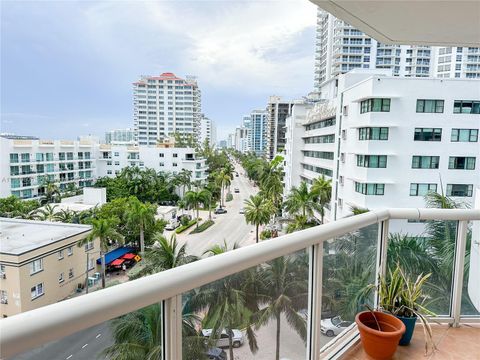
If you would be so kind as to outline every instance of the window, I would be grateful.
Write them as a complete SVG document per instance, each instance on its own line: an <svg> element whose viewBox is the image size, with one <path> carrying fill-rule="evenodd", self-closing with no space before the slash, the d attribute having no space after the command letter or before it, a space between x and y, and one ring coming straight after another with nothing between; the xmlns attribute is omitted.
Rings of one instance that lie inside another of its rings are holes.
<svg viewBox="0 0 480 360"><path fill-rule="evenodd" d="M360 113L375 112L389 112L390 110L390 104L391 100L389 99L373 98L375 99L370 99L362 101L361 102Z"/></svg>
<svg viewBox="0 0 480 360"><path fill-rule="evenodd" d="M363 183L355 182L355 191L359 193L361 193L365 195L384 195L384 189L385 185L383 184L367 183Z"/></svg>
<svg viewBox="0 0 480 360"><path fill-rule="evenodd" d="M120 164L120 162L119 161L115 161L115 166L119 166Z"/></svg>
<svg viewBox="0 0 480 360"><path fill-rule="evenodd" d="M315 151L306 151L304 150L303 152L305 157L310 157L323 159L332 160L334 159L334 154L333 152Z"/></svg>
<svg viewBox="0 0 480 360"><path fill-rule="evenodd" d="M19 161L18 153L11 153L10 156L10 163L18 163Z"/></svg>
<svg viewBox="0 0 480 360"><path fill-rule="evenodd" d="M64 281L64 274L63 272L59 274L58 282L60 283Z"/></svg>
<svg viewBox="0 0 480 360"><path fill-rule="evenodd" d="M94 242L92 241L90 241L86 243L84 247L86 252L87 251L88 251L93 249L94 247Z"/></svg>
<svg viewBox="0 0 480 360"><path fill-rule="evenodd" d="M458 113L467 114L480 114L480 101L471 101L459 100L455 100L454 103L454 108L453 113L460 114Z"/></svg>
<svg viewBox="0 0 480 360"><path fill-rule="evenodd" d="M43 261L42 259L38 259L33 261L30 263L30 274L32 275L39 272L43 270Z"/></svg>
<svg viewBox="0 0 480 360"><path fill-rule="evenodd" d="M0 265L0 278L5 279L6 277L6 270L5 265Z"/></svg>
<svg viewBox="0 0 480 360"><path fill-rule="evenodd" d="M387 156L385 155L357 155L357 166L361 167L374 168L386 168L387 166Z"/></svg>
<svg viewBox="0 0 480 360"><path fill-rule="evenodd" d="M58 259L60 260L64 258L64 250L62 249L63 250L59 250L58 255Z"/></svg>
<svg viewBox="0 0 480 360"><path fill-rule="evenodd" d="M114 152L114 156L117 157L119 156L119 152Z"/></svg>
<svg viewBox="0 0 480 360"><path fill-rule="evenodd" d="M439 165L439 156L413 156L412 159L412 168L417 169L438 169Z"/></svg>
<svg viewBox="0 0 480 360"><path fill-rule="evenodd" d="M329 169L324 168L310 165L306 164L302 164L302 167L307 170L315 172L319 174L325 175L331 177L333 176L333 171Z"/></svg>
<svg viewBox="0 0 480 360"><path fill-rule="evenodd" d="M473 192L473 185L471 184L447 184L447 188L446 193L447 196L464 197L471 197Z"/></svg>
<svg viewBox="0 0 480 360"><path fill-rule="evenodd" d="M451 136L451 141L454 142L477 142L478 140L478 129L452 129Z"/></svg>
<svg viewBox="0 0 480 360"><path fill-rule="evenodd" d="M431 183L411 183L410 186L410 196L423 196L430 192L436 192L437 188L437 184Z"/></svg>
<svg viewBox="0 0 480 360"><path fill-rule="evenodd" d="M442 129L440 128L415 128L414 137L414 141L441 141Z"/></svg>
<svg viewBox="0 0 480 360"><path fill-rule="evenodd" d="M28 153L22 153L21 156L21 161L24 162L30 162L30 154Z"/></svg>
<svg viewBox="0 0 480 360"><path fill-rule="evenodd" d="M8 295L6 291L4 290L0 290L0 303L3 304L8 304Z"/></svg>
<svg viewBox="0 0 480 360"><path fill-rule="evenodd" d="M317 136L309 137L304 139L305 144L316 143L334 143L335 139L335 138L334 134L331 134L327 135Z"/></svg>
<svg viewBox="0 0 480 360"><path fill-rule="evenodd" d="M73 255L73 247L71 246L67 248L67 255L69 256Z"/></svg>
<svg viewBox="0 0 480 360"><path fill-rule="evenodd" d="M453 169L474 170L475 168L476 157L449 157L449 164L448 169Z"/></svg>
<svg viewBox="0 0 480 360"><path fill-rule="evenodd" d="M32 287L31 288L31 299L33 300L43 295L44 294L44 290L43 283L40 283Z"/></svg>
<svg viewBox="0 0 480 360"><path fill-rule="evenodd" d="M88 264L88 270L90 270L94 269L95 265L95 259L92 259L90 256Z"/></svg>
<svg viewBox="0 0 480 360"><path fill-rule="evenodd" d="M164 167L164 162L159 162L159 166L161 167Z"/></svg>
<svg viewBox="0 0 480 360"><path fill-rule="evenodd" d="M70 267L69 272L68 274L70 279L74 277L74 271L72 267L71 269Z"/></svg>
<svg viewBox="0 0 480 360"><path fill-rule="evenodd" d="M444 100L424 100L421 99L417 100L416 112L419 113L443 113L444 109Z"/></svg>
<svg viewBox="0 0 480 360"><path fill-rule="evenodd" d="M331 119L327 119L312 123L305 125L305 130L312 130L326 127L333 126L336 124L336 119L334 118L329 118Z"/></svg>
<svg viewBox="0 0 480 360"><path fill-rule="evenodd" d="M177 167L177 163L172 163L173 168L174 167Z"/></svg>
<svg viewBox="0 0 480 360"><path fill-rule="evenodd" d="M164 153L159 153L159 157L162 158L164 157Z"/></svg>
<svg viewBox="0 0 480 360"><path fill-rule="evenodd" d="M359 128L359 140L388 140L389 129L386 127L369 127L365 128Z"/></svg>

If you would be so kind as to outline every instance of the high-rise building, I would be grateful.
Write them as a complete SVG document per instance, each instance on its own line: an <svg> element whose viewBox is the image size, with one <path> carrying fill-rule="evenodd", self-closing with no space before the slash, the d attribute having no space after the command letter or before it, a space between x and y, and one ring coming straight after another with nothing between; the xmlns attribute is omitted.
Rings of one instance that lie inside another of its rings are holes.
<svg viewBox="0 0 480 360"><path fill-rule="evenodd" d="M201 114L200 123L200 136L198 140L199 140L200 144L202 144L208 139L210 145L215 145L216 143L216 127L215 122L207 117L203 114Z"/></svg>
<svg viewBox="0 0 480 360"><path fill-rule="evenodd" d="M267 148L267 110L253 110L250 115L251 122L252 136L251 148L250 150L255 152L257 156L265 156Z"/></svg>
<svg viewBox="0 0 480 360"><path fill-rule="evenodd" d="M235 142L234 146L235 150L245 153L248 151L248 129L242 126L238 126L235 130Z"/></svg>
<svg viewBox="0 0 480 360"><path fill-rule="evenodd" d="M387 45L379 42L342 20L336 18L324 10L318 9L317 16L315 68L315 87L317 91L323 83L340 74L357 68L370 69L391 69L393 76L416 77L434 77L480 78L480 47L440 47L397 45Z"/></svg>
<svg viewBox="0 0 480 360"><path fill-rule="evenodd" d="M269 160L274 159L275 155L283 152L285 147L285 131L286 119L290 114L293 103L282 101L281 97L277 96L270 96L267 107L267 144L266 155Z"/></svg>
<svg viewBox="0 0 480 360"><path fill-rule="evenodd" d="M151 146L175 133L179 133L184 136L192 135L197 141L200 128L201 94L195 77L180 78L172 73L163 73L158 76L143 76L133 84L134 112L134 128L135 140L138 145L147 145Z"/></svg>
<svg viewBox="0 0 480 360"><path fill-rule="evenodd" d="M246 114L243 118L242 122L243 126L246 130L246 134L247 138L246 143L246 152L252 151L253 145L253 132L251 116Z"/></svg>
<svg viewBox="0 0 480 360"><path fill-rule="evenodd" d="M133 144L134 142L134 132L132 129L128 128L126 129L118 129L107 131L105 134L105 143L108 144L116 143L119 144Z"/></svg>
<svg viewBox="0 0 480 360"><path fill-rule="evenodd" d="M294 105L292 115L288 120L286 155L286 191L304 181L310 184L313 179L322 175L332 180L332 204L331 220L351 215L351 207L374 209L393 207L425 207L424 196L428 191L435 191L467 204L471 203L474 188L480 185L479 157L480 80L461 79L403 78L377 74L377 70L366 71L354 71L339 76L338 82L327 82L326 86L336 86L336 91L322 89L321 93L336 93L335 97L311 104L306 102Z"/></svg>

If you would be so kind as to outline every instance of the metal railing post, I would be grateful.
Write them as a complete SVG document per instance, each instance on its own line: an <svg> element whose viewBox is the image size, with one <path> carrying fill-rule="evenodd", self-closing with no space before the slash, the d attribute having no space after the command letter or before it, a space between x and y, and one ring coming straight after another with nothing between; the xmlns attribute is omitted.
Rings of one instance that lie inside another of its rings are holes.
<svg viewBox="0 0 480 360"><path fill-rule="evenodd" d="M385 220L378 223L377 253L376 258L375 286L374 303L374 307L378 309L379 302L378 289L379 281L379 277L382 276L382 277L386 275L387 267L387 254L388 244L389 224L389 220Z"/></svg>
<svg viewBox="0 0 480 360"><path fill-rule="evenodd" d="M453 286L451 312L453 319L453 326L457 328L460 324L462 293L463 286L466 246L468 222L466 221L459 221L458 224L455 254L455 258L453 276Z"/></svg>
<svg viewBox="0 0 480 360"><path fill-rule="evenodd" d="M162 347L163 351L163 360L178 359L182 359L182 295L180 294L162 301L162 310L163 324L162 328L163 336L162 335L163 341Z"/></svg>
<svg viewBox="0 0 480 360"><path fill-rule="evenodd" d="M321 333L320 329L322 305L322 293L323 249L323 243L310 246L309 257L309 272L310 276L309 287L309 312L308 317L309 321L308 326L307 349L306 356L307 360L316 360L320 359L321 339Z"/></svg>

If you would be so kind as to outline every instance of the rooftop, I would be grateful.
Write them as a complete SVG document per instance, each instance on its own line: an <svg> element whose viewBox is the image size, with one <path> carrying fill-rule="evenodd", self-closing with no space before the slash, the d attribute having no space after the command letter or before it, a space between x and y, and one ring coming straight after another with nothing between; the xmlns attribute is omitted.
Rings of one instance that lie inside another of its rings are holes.
<svg viewBox="0 0 480 360"><path fill-rule="evenodd" d="M18 219L0 218L0 254L19 255L29 252L42 247L86 232L92 228L88 225L69 224Z"/></svg>

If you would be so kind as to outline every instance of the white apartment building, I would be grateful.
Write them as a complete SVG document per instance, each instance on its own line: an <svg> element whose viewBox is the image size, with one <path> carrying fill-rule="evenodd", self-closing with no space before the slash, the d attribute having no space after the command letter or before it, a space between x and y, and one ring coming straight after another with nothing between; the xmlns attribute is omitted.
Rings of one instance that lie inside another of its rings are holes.
<svg viewBox="0 0 480 360"><path fill-rule="evenodd" d="M158 140L161 141L176 132L183 134L189 134L194 136L198 141L198 136L200 129L201 99L201 93L198 87L197 80L193 77L188 77L184 79L178 77L172 73L163 73L158 76L142 76L137 82L133 83L134 121L134 126L135 140L138 145L156 145Z"/></svg>
<svg viewBox="0 0 480 360"><path fill-rule="evenodd" d="M118 146L101 144L99 150L97 164L97 174L99 177L106 176L113 177L121 172L122 169L129 166L135 166L141 168L151 168L157 171L166 172L175 174L184 169L192 171L192 181L205 181L208 175L207 170L206 160L196 157L194 148L179 148L159 146Z"/></svg>
<svg viewBox="0 0 480 360"><path fill-rule="evenodd" d="M133 129L127 128L125 129L116 129L108 131L105 134L105 143L108 144L127 144L134 145L134 133Z"/></svg>
<svg viewBox="0 0 480 360"><path fill-rule="evenodd" d="M266 130L267 134L266 147L266 157L271 160L278 154L283 152L285 147L286 118L290 115L293 103L288 101L283 101L281 97L277 96L270 96L268 102L266 110L267 112L267 119Z"/></svg>
<svg viewBox="0 0 480 360"><path fill-rule="evenodd" d="M242 120L242 124L246 131L247 138L246 139L246 148L245 152L248 152L252 150L253 146L253 135L252 120L250 115L244 115Z"/></svg>
<svg viewBox="0 0 480 360"><path fill-rule="evenodd" d="M322 175L332 179L332 205L331 220L351 215L351 206L372 209L395 207L425 207L424 196L428 191L442 192L460 202L471 203L474 188L480 184L479 160L480 156L479 134L480 122L480 81L463 79L402 78L377 74L373 71L353 71L325 84L323 93L339 94L335 97L315 104L294 104L292 115L288 120L285 191L300 183Z"/></svg>
<svg viewBox="0 0 480 360"><path fill-rule="evenodd" d="M201 114L200 123L200 135L199 140L200 144L202 144L208 139L210 145L212 145L216 144L217 135L216 134L216 127L215 122L207 117L203 114Z"/></svg>
<svg viewBox="0 0 480 360"><path fill-rule="evenodd" d="M45 191L44 183L50 181L59 184L60 189L65 189L71 184L80 187L91 186L96 176L96 154L98 143L86 140L77 141L26 139L6 135L0 137L1 158L0 165L0 197L14 195L23 199L37 198L43 195Z"/></svg>
<svg viewBox="0 0 480 360"><path fill-rule="evenodd" d="M480 78L480 47L463 47L455 48L382 44L344 21L336 18L324 10L318 9L317 16L315 70L315 87L318 92L324 82L340 74L355 69L391 69L394 76L409 77L427 77L436 76L440 77L473 78Z"/></svg>
<svg viewBox="0 0 480 360"><path fill-rule="evenodd" d="M248 129L242 126L237 126L235 130L235 142L234 146L235 150L245 153L248 151Z"/></svg>

